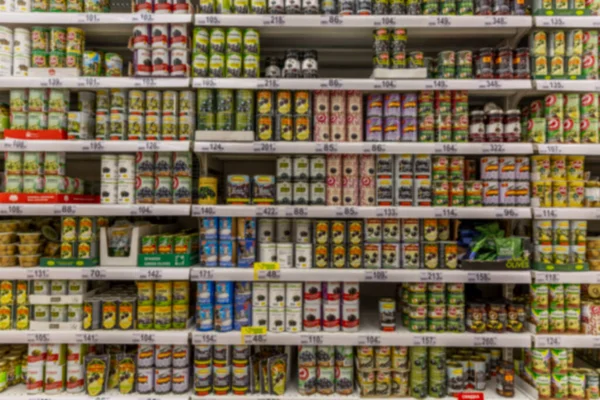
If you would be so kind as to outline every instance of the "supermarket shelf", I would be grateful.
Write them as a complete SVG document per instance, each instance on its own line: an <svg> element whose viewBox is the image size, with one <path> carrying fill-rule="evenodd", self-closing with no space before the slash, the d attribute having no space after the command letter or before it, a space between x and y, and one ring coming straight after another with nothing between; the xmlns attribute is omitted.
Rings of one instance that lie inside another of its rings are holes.
<svg viewBox="0 0 600 400"><path fill-rule="evenodd" d="M533 145L528 143L409 143L387 142L251 142L219 142L197 141L194 145L194 152L221 153L240 153L245 154L249 153L262 154L334 154L338 153L345 154L533 154ZM597 152L600 154L600 147Z"/></svg>
<svg viewBox="0 0 600 400"><path fill-rule="evenodd" d="M585 284L600 283L600 271L591 271L569 272L541 271L532 271L533 279L534 283L564 283Z"/></svg>
<svg viewBox="0 0 600 400"><path fill-rule="evenodd" d="M532 18L525 16L509 16L501 17L487 16L483 17L479 16L402 16L398 15L380 16L349 16L327 15L217 15L195 14L195 24L203 26L228 26L251 27L279 27L298 28L302 27L311 28L323 27L330 28L366 28L389 27L414 28L437 28L444 32L456 30L462 28L495 28L499 29L514 28L527 28L532 26Z"/></svg>
<svg viewBox="0 0 600 400"><path fill-rule="evenodd" d="M227 216L238 217L289 217L316 218L435 218L462 219L531 219L531 208L527 207L377 207L355 206L266 206L244 205L227 205L209 206L193 205L192 210L192 216L199 217Z"/></svg>
<svg viewBox="0 0 600 400"><path fill-rule="evenodd" d="M190 216L190 205L165 205L161 204L135 205L113 205L91 204L30 204L19 203L15 204L0 204L0 216Z"/></svg>
<svg viewBox="0 0 600 400"><path fill-rule="evenodd" d="M66 89L90 89L113 88L139 88L143 89L164 88L190 88L190 78L155 78L149 77L145 78L123 77L58 77L4 77L0 78L0 89L25 88L43 88Z"/></svg>
<svg viewBox="0 0 600 400"><path fill-rule="evenodd" d="M301 269L294 268L279 270L279 281L333 281L356 282L434 282L457 283L503 283L528 284L532 282L531 271L474 271L437 269L433 270L419 269L412 270L404 269L343 269L339 270L333 269ZM250 281L254 279L254 270L250 268L219 268L197 267L191 269L191 281L221 280L230 281Z"/></svg>
<svg viewBox="0 0 600 400"><path fill-rule="evenodd" d="M54 399L83 400L134 400L155 400L159 399L172 400L189 400L191 393L175 394L162 394L158 395L153 393L149 394L143 394L135 393L128 395L123 395L119 393L118 389L110 390L103 393L101 397L86 396L85 390L79 393L69 393L65 391L59 394L47 394L43 393L35 394L28 394L25 384L20 384L9 388L0 394L0 400L50 400Z"/></svg>
<svg viewBox="0 0 600 400"><path fill-rule="evenodd" d="M570 335L566 334L537 334L533 336L533 346L539 348L600 348L600 336L594 335L582 335L574 334Z"/></svg>
<svg viewBox="0 0 600 400"><path fill-rule="evenodd" d="M535 89L542 91L551 91L588 92L600 92L600 80L534 80L533 82Z"/></svg>
<svg viewBox="0 0 600 400"><path fill-rule="evenodd" d="M600 219L600 208L533 208L533 215L534 219L564 219L575 220L579 219L584 220L591 220Z"/></svg>
<svg viewBox="0 0 600 400"><path fill-rule="evenodd" d="M192 23L192 14L176 14L122 13L64 13L46 12L12 13L4 12L0 14L0 23L4 25L43 24L79 25L102 24L129 24L152 23ZM512 24L517 22L508 21Z"/></svg>
<svg viewBox="0 0 600 400"><path fill-rule="evenodd" d="M500 334L488 333L484 334L464 333L459 334L453 333L413 333L401 327L394 332L382 332L372 323L370 328L364 327L365 323L361 319L361 327L359 332L324 332L268 333L264 335L246 335L244 338L240 331L225 332L202 332L196 331L192 332L192 344L213 344L234 345L256 343L271 345L305 345L309 344L328 345L339 345L356 346L360 345L383 346L436 346L459 347L517 347L526 348L531 347L531 333L504 333Z"/></svg>
<svg viewBox="0 0 600 400"><path fill-rule="evenodd" d="M402 90L464 90L479 91L488 96L499 95L508 95L517 90L531 89L531 80L442 80L422 79L400 80L352 79L262 79L240 78L193 78L193 88L218 88L241 89L276 89L299 90L360 90L379 91Z"/></svg>
<svg viewBox="0 0 600 400"><path fill-rule="evenodd" d="M12 331L0 331L0 343L94 343L117 344L187 344L189 340L190 330L167 330L163 331L155 330L96 330L92 331L76 330L58 330L36 331L35 332L14 330Z"/></svg>
<svg viewBox="0 0 600 400"><path fill-rule="evenodd" d="M557 143L553 144L538 144L534 146L537 153L542 154L574 155L581 155L596 156L600 155L600 145L596 144L568 144Z"/></svg>
<svg viewBox="0 0 600 400"><path fill-rule="evenodd" d="M585 28L600 28L600 19L596 16L536 16L534 19L534 25L538 27L559 28L563 29L568 28L576 28L580 29Z"/></svg>
<svg viewBox="0 0 600 400"><path fill-rule="evenodd" d="M190 275L190 268L168 267L153 267L103 266L99 267L88 267L82 268L70 267L47 267L25 268L14 267L12 268L2 268L2 275L3 279L23 280L66 279L105 280L188 280Z"/></svg>
<svg viewBox="0 0 600 400"><path fill-rule="evenodd" d="M97 153L136 152L186 152L190 150L190 145L188 141L117 141L73 140L32 140L6 139L0 142L0 150L5 151L21 152L28 151L49 151L72 152Z"/></svg>

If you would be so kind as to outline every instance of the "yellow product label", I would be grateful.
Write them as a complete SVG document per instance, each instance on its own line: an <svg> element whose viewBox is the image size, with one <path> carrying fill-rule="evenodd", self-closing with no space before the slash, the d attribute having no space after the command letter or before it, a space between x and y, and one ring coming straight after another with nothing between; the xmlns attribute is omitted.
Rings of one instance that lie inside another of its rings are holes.
<svg viewBox="0 0 600 400"><path fill-rule="evenodd" d="M0 330L7 330L11 328L12 324L12 307L9 305L4 305L0 306Z"/></svg>
<svg viewBox="0 0 600 400"><path fill-rule="evenodd" d="M29 327L29 307L26 305L19 305L17 308L16 319L17 317L16 325L16 329L19 330L27 330Z"/></svg>
<svg viewBox="0 0 600 400"><path fill-rule="evenodd" d="M552 207L567 207L568 197L567 180L553 180L552 183L551 194L552 192Z"/></svg>
<svg viewBox="0 0 600 400"><path fill-rule="evenodd" d="M280 264L276 262L255 262L254 265L254 278L255 280L259 280L259 272L262 271L279 271L280 269Z"/></svg>
<svg viewBox="0 0 600 400"><path fill-rule="evenodd" d="M567 207L584 207L585 187L585 182L582 180L570 180L566 182L569 184L567 188L568 192L568 196Z"/></svg>
<svg viewBox="0 0 600 400"><path fill-rule="evenodd" d="M289 91L281 91L277 92L277 112L280 114L290 114L291 112L291 92Z"/></svg>
<svg viewBox="0 0 600 400"><path fill-rule="evenodd" d="M117 308L116 303L111 301L107 301L102 303L102 325L104 329L111 329L115 328L116 324L116 320Z"/></svg>
<svg viewBox="0 0 600 400"><path fill-rule="evenodd" d="M61 222L62 238L63 241L69 241L69 242L77 240L77 221L75 217L63 217Z"/></svg>
<svg viewBox="0 0 600 400"><path fill-rule="evenodd" d="M121 301L119 304L119 328L123 330L133 329L133 316L134 312L133 307L133 303L128 301Z"/></svg>
<svg viewBox="0 0 600 400"><path fill-rule="evenodd" d="M189 281L173 281L173 301L175 304L180 303L189 303Z"/></svg>
<svg viewBox="0 0 600 400"><path fill-rule="evenodd" d="M241 345L245 344L245 340L246 336L250 336L265 335L267 334L267 327L263 326L258 327L254 327L250 326L251 327L242 327L241 330Z"/></svg>
<svg viewBox="0 0 600 400"><path fill-rule="evenodd" d="M11 281L5 280L0 283L0 304L5 305L14 303L13 302L13 295L14 289L13 282Z"/></svg>

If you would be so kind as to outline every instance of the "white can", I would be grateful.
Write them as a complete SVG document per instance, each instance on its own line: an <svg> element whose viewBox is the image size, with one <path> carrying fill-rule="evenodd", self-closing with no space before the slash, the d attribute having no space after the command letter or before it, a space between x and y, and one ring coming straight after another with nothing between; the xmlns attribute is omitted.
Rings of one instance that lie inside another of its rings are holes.
<svg viewBox="0 0 600 400"><path fill-rule="evenodd" d="M79 322L83 320L83 308L82 304L69 304L67 307L67 321L70 322Z"/></svg>
<svg viewBox="0 0 600 400"><path fill-rule="evenodd" d="M295 221L294 228L294 243L312 243L312 231L311 227L312 225L312 221L307 219L299 219Z"/></svg>
<svg viewBox="0 0 600 400"><path fill-rule="evenodd" d="M28 71L31 66L31 56L22 54L14 54L12 62L13 64L12 68L13 72L13 76L18 77L24 77L28 76Z"/></svg>
<svg viewBox="0 0 600 400"><path fill-rule="evenodd" d="M302 331L302 308L287 308L285 311L285 331L291 333L297 333Z"/></svg>
<svg viewBox="0 0 600 400"><path fill-rule="evenodd" d="M499 158L499 180L516 180L516 160L514 156L503 156Z"/></svg>
<svg viewBox="0 0 600 400"><path fill-rule="evenodd" d="M285 328L285 310L282 308L269 308L268 314L269 322L268 327L269 325L269 332L280 333L284 332Z"/></svg>
<svg viewBox="0 0 600 400"><path fill-rule="evenodd" d="M118 180L131 180L135 179L135 155L118 155Z"/></svg>
<svg viewBox="0 0 600 400"><path fill-rule="evenodd" d="M309 203L312 205L326 205L326 183L322 182L310 182L310 192Z"/></svg>
<svg viewBox="0 0 600 400"><path fill-rule="evenodd" d="M334 305L339 306L341 297L341 282L323 282L323 294L322 292L323 299L323 303L326 305Z"/></svg>
<svg viewBox="0 0 600 400"><path fill-rule="evenodd" d="M0 26L0 53L12 54L13 50L13 30L5 26Z"/></svg>
<svg viewBox="0 0 600 400"><path fill-rule="evenodd" d="M50 306L50 321L53 322L67 322L68 318L67 317L67 305L61 304L54 304Z"/></svg>
<svg viewBox="0 0 600 400"><path fill-rule="evenodd" d="M359 314L359 305L357 300L357 304L352 304L342 303L342 331L347 332L358 332L360 323Z"/></svg>
<svg viewBox="0 0 600 400"><path fill-rule="evenodd" d="M258 243L259 251L259 261L264 262L277 262L277 244L273 243Z"/></svg>
<svg viewBox="0 0 600 400"><path fill-rule="evenodd" d="M335 332L340 331L340 309L339 305L323 305L323 330L326 332Z"/></svg>
<svg viewBox="0 0 600 400"><path fill-rule="evenodd" d="M78 364L83 365L84 363L83 358L82 349L84 353L87 348L87 345L77 344L67 344L67 363L70 365L74 364Z"/></svg>
<svg viewBox="0 0 600 400"><path fill-rule="evenodd" d="M184 77L189 76L189 54L188 50L184 49L175 49L170 52L170 77Z"/></svg>
<svg viewBox="0 0 600 400"><path fill-rule="evenodd" d="M0 53L0 76L12 76L13 59L12 54L8 53Z"/></svg>
<svg viewBox="0 0 600 400"><path fill-rule="evenodd" d="M268 308L266 307L255 307L252 311L252 326L261 326L268 327L269 317L268 312Z"/></svg>
<svg viewBox="0 0 600 400"><path fill-rule="evenodd" d="M16 2L15 3L15 10L13 11L20 13L29 13L31 10L31 0L24 0Z"/></svg>
<svg viewBox="0 0 600 400"><path fill-rule="evenodd" d="M39 394L44 392L44 363L34 364L28 363L27 366L27 381L26 379L27 394L31 395L34 394Z"/></svg>
<svg viewBox="0 0 600 400"><path fill-rule="evenodd" d="M44 365L47 357L47 344L39 344L35 343L28 345L28 351L27 364L31 366Z"/></svg>
<svg viewBox="0 0 600 400"><path fill-rule="evenodd" d="M286 304L285 283L269 283L269 300L268 304L269 308L284 308Z"/></svg>
<svg viewBox="0 0 600 400"><path fill-rule="evenodd" d="M487 156L481 158L480 165L480 173L481 179L485 181L492 180L499 180L499 161L498 157L494 156Z"/></svg>
<svg viewBox="0 0 600 400"><path fill-rule="evenodd" d="M252 287L252 291L253 307L266 307L268 304L268 283L264 282L254 282Z"/></svg>
<svg viewBox="0 0 600 400"><path fill-rule="evenodd" d="M101 181L101 204L118 204L118 193L117 180L113 181Z"/></svg>
<svg viewBox="0 0 600 400"><path fill-rule="evenodd" d="M292 243L292 220L285 218L281 218L276 220L276 243Z"/></svg>
<svg viewBox="0 0 600 400"><path fill-rule="evenodd" d="M13 36L14 40L13 46L14 44L13 53L15 55L25 55L30 57L31 51L31 33L28 29L22 28L15 28Z"/></svg>
<svg viewBox="0 0 600 400"><path fill-rule="evenodd" d="M294 261L293 258L293 243L277 243L277 262L279 263L280 269L293 268Z"/></svg>
<svg viewBox="0 0 600 400"><path fill-rule="evenodd" d="M84 376L83 378L84 365L77 363L67 363L67 384L66 391L69 393L81 393L84 389Z"/></svg>
<svg viewBox="0 0 600 400"><path fill-rule="evenodd" d="M118 195L117 204L123 204L128 205L135 204L135 184L134 180L119 180L117 187Z"/></svg>
<svg viewBox="0 0 600 400"><path fill-rule="evenodd" d="M265 243L273 243L275 235L275 219L264 218L258 220L258 241L260 244Z"/></svg>
<svg viewBox="0 0 600 400"><path fill-rule="evenodd" d="M44 394L59 394L64 390L65 386L65 365L46 365L45 372L45 377Z"/></svg>
<svg viewBox="0 0 600 400"><path fill-rule="evenodd" d="M118 178L118 156L111 154L105 154L107 155L102 155L101 160L101 181L116 181Z"/></svg>
<svg viewBox="0 0 600 400"><path fill-rule="evenodd" d="M1 4L0 5L0 12L14 12L14 0L6 0Z"/></svg>
<svg viewBox="0 0 600 400"><path fill-rule="evenodd" d="M295 268L306 269L312 268L312 254L313 250L312 244L294 244L295 249L294 264Z"/></svg>
<svg viewBox="0 0 600 400"><path fill-rule="evenodd" d="M358 282L342 282L342 297L344 304L358 304L359 299L360 295L360 287Z"/></svg>
<svg viewBox="0 0 600 400"><path fill-rule="evenodd" d="M319 304L313 305L305 302L303 309L303 330L307 332L316 332L321 331L321 305Z"/></svg>
<svg viewBox="0 0 600 400"><path fill-rule="evenodd" d="M286 308L301 308L303 303L303 287L302 283L293 282L291 283L286 283Z"/></svg>

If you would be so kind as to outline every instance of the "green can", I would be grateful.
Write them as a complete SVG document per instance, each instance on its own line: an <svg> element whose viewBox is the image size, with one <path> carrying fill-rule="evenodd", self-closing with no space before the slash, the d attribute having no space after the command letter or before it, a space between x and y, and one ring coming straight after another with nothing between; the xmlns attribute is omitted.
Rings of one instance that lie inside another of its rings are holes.
<svg viewBox="0 0 600 400"><path fill-rule="evenodd" d="M237 112L235 115L235 131L254 131L254 114L252 113Z"/></svg>
<svg viewBox="0 0 600 400"><path fill-rule="evenodd" d="M462 1L458 2L458 15L468 16L470 15L474 15L474 6L473 1L465 0L467 1Z"/></svg>
<svg viewBox="0 0 600 400"><path fill-rule="evenodd" d="M445 379L446 367L446 349L443 347L430 347L429 350L429 371L432 378L438 376L443 376Z"/></svg>
<svg viewBox="0 0 600 400"><path fill-rule="evenodd" d="M240 53L227 53L225 56L225 77L230 78L238 78L242 76L242 57Z"/></svg>
<svg viewBox="0 0 600 400"><path fill-rule="evenodd" d="M171 329L172 325L172 305L160 306L154 306L154 330L164 330Z"/></svg>
<svg viewBox="0 0 600 400"><path fill-rule="evenodd" d="M440 15L456 15L456 2L453 0L442 0L441 4L440 5Z"/></svg>
<svg viewBox="0 0 600 400"><path fill-rule="evenodd" d="M224 29L220 28L212 28L209 32L209 52L211 55L215 53L220 53L224 54L226 49L226 34Z"/></svg>
<svg viewBox="0 0 600 400"><path fill-rule="evenodd" d="M456 53L453 51L441 51L440 53L439 51L437 58L437 62L438 66L447 67L453 67L454 69L456 62Z"/></svg>
<svg viewBox="0 0 600 400"><path fill-rule="evenodd" d="M47 0L33 0L31 6L31 11L34 12L45 12L49 11L49 1Z"/></svg>
<svg viewBox="0 0 600 400"><path fill-rule="evenodd" d="M434 142L434 131L432 130L423 130L419 129L418 134L418 141L421 142Z"/></svg>
<svg viewBox="0 0 600 400"><path fill-rule="evenodd" d="M409 52L408 63L408 68L423 68L424 66L424 53L420 51L411 51L413 52Z"/></svg>
<svg viewBox="0 0 600 400"><path fill-rule="evenodd" d="M49 67L54 68L64 68L66 64L66 53L63 51L51 51L49 57Z"/></svg>
<svg viewBox="0 0 600 400"><path fill-rule="evenodd" d="M78 12L80 13L86 11L84 7L83 0L71 0L67 2L67 11L70 12ZM88 9L87 11L90 12Z"/></svg>
<svg viewBox="0 0 600 400"><path fill-rule="evenodd" d="M219 14L231 14L232 12L232 8L231 1L229 0L215 0L216 6L216 13Z"/></svg>
<svg viewBox="0 0 600 400"><path fill-rule="evenodd" d="M198 89L197 94L197 113L210 112L216 112L215 91L212 89Z"/></svg>
<svg viewBox="0 0 600 400"><path fill-rule="evenodd" d="M233 130L234 126L234 113L232 112L217 112L216 115L216 120L215 129L218 130L226 130L228 131Z"/></svg>
<svg viewBox="0 0 600 400"><path fill-rule="evenodd" d="M425 319L420 319L410 318L409 323L409 330L412 332L426 332L427 330L427 320Z"/></svg>
<svg viewBox="0 0 600 400"><path fill-rule="evenodd" d="M219 112L223 112L234 113L234 90L230 89L218 89L216 93L216 102L217 110L215 110Z"/></svg>
<svg viewBox="0 0 600 400"><path fill-rule="evenodd" d="M226 63L226 58L224 53L211 52L209 60L209 76L218 78L225 77L226 71L225 67Z"/></svg>
<svg viewBox="0 0 600 400"><path fill-rule="evenodd" d="M423 15L438 15L440 6L437 0L425 0L422 5L422 11Z"/></svg>
<svg viewBox="0 0 600 400"><path fill-rule="evenodd" d="M187 325L188 318L189 318L189 304L174 304L172 308L172 325L173 329L185 329Z"/></svg>
<svg viewBox="0 0 600 400"><path fill-rule="evenodd" d="M32 52L31 59L31 67L34 68L48 68L49 66L49 53L45 51L37 50L36 50Z"/></svg>
<svg viewBox="0 0 600 400"><path fill-rule="evenodd" d="M147 177L143 176L136 179L136 195L137 203L144 204L151 204L154 202L154 198L155 182L154 177Z"/></svg>
<svg viewBox="0 0 600 400"><path fill-rule="evenodd" d="M67 32L66 28L58 27L52 27L49 31L49 52L58 51L66 51L67 43Z"/></svg>
<svg viewBox="0 0 600 400"><path fill-rule="evenodd" d="M215 113L211 112L202 112L197 115L197 129L200 130L215 130L216 128L216 117Z"/></svg>
<svg viewBox="0 0 600 400"><path fill-rule="evenodd" d="M465 331L464 323L464 319L447 319L446 324L446 330L447 332L460 333Z"/></svg>
<svg viewBox="0 0 600 400"><path fill-rule="evenodd" d="M210 39L210 34L208 28L199 27L195 27L193 31L192 46L192 51L195 53L203 53L208 54L210 46L209 47Z"/></svg>
<svg viewBox="0 0 600 400"><path fill-rule="evenodd" d="M254 114L254 91L245 89L240 89L235 92L235 111L238 113L249 113Z"/></svg>
<svg viewBox="0 0 600 400"><path fill-rule="evenodd" d="M66 12L67 10L67 2L56 0L50 0L50 12Z"/></svg>
<svg viewBox="0 0 600 400"><path fill-rule="evenodd" d="M446 331L446 322L445 318L441 319L428 319L427 324L427 331L437 333Z"/></svg>
<svg viewBox="0 0 600 400"><path fill-rule="evenodd" d="M242 74L244 78L256 78L260 77L260 57L255 54L243 54L243 70Z"/></svg>
<svg viewBox="0 0 600 400"><path fill-rule="evenodd" d="M159 235L157 241L157 246L158 254L173 254L175 243L175 236L173 235Z"/></svg>
<svg viewBox="0 0 600 400"><path fill-rule="evenodd" d="M209 76L209 58L207 53L203 53L195 52L192 56L192 63L191 61L192 69L192 73L193 77L205 77Z"/></svg>
<svg viewBox="0 0 600 400"><path fill-rule="evenodd" d="M66 60L66 67L69 68L80 68L82 64L82 58L81 54L76 53L67 51Z"/></svg>
<svg viewBox="0 0 600 400"><path fill-rule="evenodd" d="M144 330L150 330L154 328L154 306L150 305L142 305L138 304L137 309L137 329Z"/></svg>
<svg viewBox="0 0 600 400"><path fill-rule="evenodd" d="M244 29L243 36L243 45L242 50L244 54L252 54L258 56L260 53L260 36L257 30L252 28Z"/></svg>
<svg viewBox="0 0 600 400"><path fill-rule="evenodd" d="M438 66L435 76L438 79L454 79L456 74L456 70L454 66Z"/></svg>
<svg viewBox="0 0 600 400"><path fill-rule="evenodd" d="M158 250L158 235L147 235L142 237L141 252L141 254L157 254Z"/></svg>
<svg viewBox="0 0 600 400"><path fill-rule="evenodd" d="M228 54L233 53L238 54L242 54L243 38L243 34L241 28L227 28L226 32L225 43L225 53ZM212 52L212 46L211 49Z"/></svg>
<svg viewBox="0 0 600 400"><path fill-rule="evenodd" d="M90 51L85 51L82 56L83 74L85 76L101 76L102 58L100 52Z"/></svg>
<svg viewBox="0 0 600 400"><path fill-rule="evenodd" d="M40 50L43 51L49 51L50 33L50 29L43 27L31 27L31 47L32 51Z"/></svg>
<svg viewBox="0 0 600 400"><path fill-rule="evenodd" d="M444 304L445 302L445 294L442 292L429 292L428 295L428 304L431 305L437 305Z"/></svg>

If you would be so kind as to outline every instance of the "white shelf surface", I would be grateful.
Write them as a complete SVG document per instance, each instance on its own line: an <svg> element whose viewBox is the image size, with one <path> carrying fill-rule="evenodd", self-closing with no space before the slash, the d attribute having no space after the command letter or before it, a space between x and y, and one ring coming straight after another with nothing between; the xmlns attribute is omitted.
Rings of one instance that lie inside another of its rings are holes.
<svg viewBox="0 0 600 400"><path fill-rule="evenodd" d="M558 91L579 92L600 92L600 80L534 80L533 82L535 89L542 91L550 91L554 92ZM582 25L575 25L580 29Z"/></svg>
<svg viewBox="0 0 600 400"><path fill-rule="evenodd" d="M98 267L45 267L25 268L13 267L0 269L3 279L24 280L66 279L103 280L189 280L190 274L190 267L181 268L177 267L140 267L118 266L102 266Z"/></svg>
<svg viewBox="0 0 600 400"><path fill-rule="evenodd" d="M532 26L532 18L527 16L504 16L500 17L488 16L407 16L403 15L367 16L309 15L247 15L195 14L195 24L202 26L222 26L259 27L306 27L357 28L366 27L370 28L383 27L422 28L456 29L461 28L527 28Z"/></svg>
<svg viewBox="0 0 600 400"><path fill-rule="evenodd" d="M476 271L437 269L433 270L419 269L410 270L406 269L318 269L314 268L308 269L280 269L280 281L326 281L333 282L337 281L352 282L433 282L456 283L501 283L530 284L532 280L531 271ZM254 268L248 268L196 267L191 269L191 281L198 281L214 280L219 281L254 281Z"/></svg>
<svg viewBox="0 0 600 400"><path fill-rule="evenodd" d="M383 346L418 346L475 347L502 347L509 348L514 347L527 348L531 347L531 333L503 333L499 334L491 333L478 334L470 333L413 333L400 326L395 332L382 332L372 323L368 328L362 319L359 332L310 332L288 333L273 333L269 332L265 335L261 335L257 342L263 340L260 344L277 345L307 345L311 344L356 346L360 345ZM235 345L243 344L241 331L223 332L205 332L193 331L192 336L192 344L212 344ZM247 343L255 338L249 339L245 337L243 342Z"/></svg>
<svg viewBox="0 0 600 400"><path fill-rule="evenodd" d="M142 78L128 77L58 77L0 77L0 89L23 88L44 88L67 89L92 89L115 88L139 88L144 89L165 88L190 88L190 78L160 78L146 77Z"/></svg>
<svg viewBox="0 0 600 400"><path fill-rule="evenodd" d="M533 336L533 347L542 348L600 348L600 336L594 335L570 334L537 334Z"/></svg>
<svg viewBox="0 0 600 400"><path fill-rule="evenodd" d="M44 393L34 394L27 394L26 385L21 383L6 390L0 393L0 400L50 400L54 399L83 400L154 400L162 399L169 400L189 400L191 393L176 394L170 393L157 395L156 393L145 394L134 393L129 395L123 395L119 393L118 389L108 390L98 397L94 397L86 395L85 391L78 393L69 393L65 391L59 394L48 394ZM192 387L193 385L193 380L190 380Z"/></svg>
<svg viewBox="0 0 600 400"><path fill-rule="evenodd" d="M536 152L540 154L544 154L569 155L587 155L596 156L600 155L600 144L573 144L555 143L553 144L536 144L535 147Z"/></svg>
<svg viewBox="0 0 600 400"><path fill-rule="evenodd" d="M533 218L539 220L543 219L546 220L551 219L586 220L591 220L600 219L600 208L533 208Z"/></svg>
<svg viewBox="0 0 600 400"><path fill-rule="evenodd" d="M113 141L88 140L33 140L5 139L0 142L0 149L3 151L22 152L29 151L47 151L70 152L99 153L138 152L186 152L190 150L190 143L187 141Z"/></svg>
<svg viewBox="0 0 600 400"><path fill-rule="evenodd" d="M545 271L532 271L533 279L534 283L545 283L554 284L563 283L586 284L596 284L600 283L600 271L565 272Z"/></svg>
<svg viewBox="0 0 600 400"><path fill-rule="evenodd" d="M580 29L585 28L600 28L600 18L597 16L536 16L534 19L534 25L537 27L560 28L562 29L567 28L576 28Z"/></svg>
<svg viewBox="0 0 600 400"><path fill-rule="evenodd" d="M480 91L485 94L489 92L509 94L513 91L531 89L531 80L485 80L481 79L461 80L436 80L432 79L388 80L362 79L305 79L263 78L259 79L251 78L193 78L193 88L218 88L241 89L262 89L311 90L365 90L376 91L405 90L409 91L420 90L463 90Z"/></svg>
<svg viewBox="0 0 600 400"><path fill-rule="evenodd" d="M531 208L527 207L378 207L356 206L266 206L244 205L220 205L214 206L192 205L192 216L199 217L229 216L234 217L290 217L303 218L437 218L460 219L531 219Z"/></svg>
<svg viewBox="0 0 600 400"><path fill-rule="evenodd" d="M24 331L12 330L12 331L0 331L0 343L93 343L116 344L187 344L189 340L190 330L95 330L91 331L81 330L68 330Z"/></svg>
<svg viewBox="0 0 600 400"><path fill-rule="evenodd" d="M135 205L114 205L92 204L28 204L20 203L10 204L4 203L0 205L0 216L190 216L190 205L165 205L161 204Z"/></svg>
<svg viewBox="0 0 600 400"><path fill-rule="evenodd" d="M197 141L194 144L194 151L198 153L204 152L209 153L232 153L281 154L407 154L510 154L533 154L533 145L528 143L421 143L399 142L219 142ZM600 147L597 152L600 154Z"/></svg>
<svg viewBox="0 0 600 400"><path fill-rule="evenodd" d="M4 25L21 24L67 24L71 25L75 24L79 25L102 24L133 24L156 23L192 23L192 14L169 14L115 13L62 13L46 12L12 13L4 12L0 14L0 23Z"/></svg>

